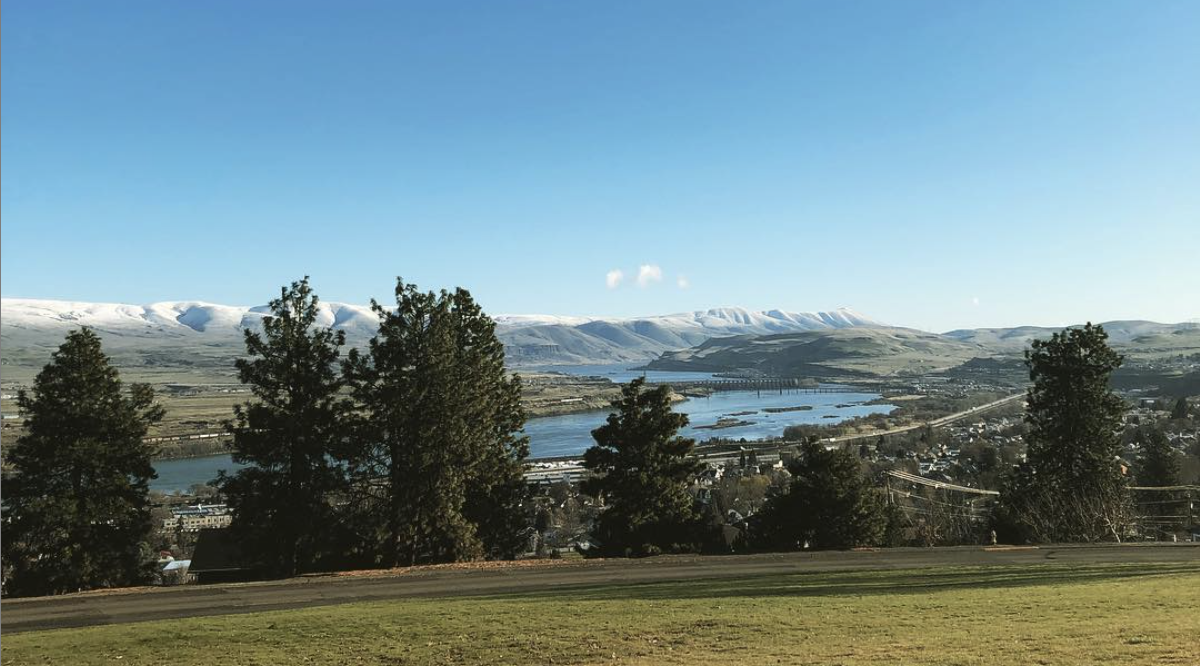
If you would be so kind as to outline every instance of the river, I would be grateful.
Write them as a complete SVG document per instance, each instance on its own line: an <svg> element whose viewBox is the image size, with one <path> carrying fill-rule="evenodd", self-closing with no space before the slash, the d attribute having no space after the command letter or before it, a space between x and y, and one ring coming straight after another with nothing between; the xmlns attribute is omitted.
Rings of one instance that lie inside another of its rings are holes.
<svg viewBox="0 0 1200 666"><path fill-rule="evenodd" d="M706 398L691 398L675 406L676 410L688 415L690 423L680 434L700 441L713 437L754 440L780 436L788 425L819 423L834 424L851 417L891 411L894 406L864 404L880 396L872 393L827 393L731 391L716 393ZM525 432L530 438L531 458L579 455L593 444L591 431L605 422L607 412L587 412L531 419L526 422ZM159 477L151 481L150 489L165 492L186 491L192 484L210 482L222 468L231 472L237 468L228 455L158 461L154 464ZM607 377L621 383L644 374L627 365L608 366L554 366L537 369ZM713 376L702 373L648 372L648 377L654 381L708 379ZM716 423L722 416L749 422L741 426L716 430L696 428ZM811 410L768 413L763 409L809 406ZM754 412L737 416L730 415L741 412Z"/></svg>

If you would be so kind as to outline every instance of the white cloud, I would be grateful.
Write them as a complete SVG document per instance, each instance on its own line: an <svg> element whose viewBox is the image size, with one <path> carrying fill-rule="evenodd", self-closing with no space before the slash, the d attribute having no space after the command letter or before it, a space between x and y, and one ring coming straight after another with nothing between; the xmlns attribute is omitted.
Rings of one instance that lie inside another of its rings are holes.
<svg viewBox="0 0 1200 666"><path fill-rule="evenodd" d="M637 282L640 287L644 288L648 286L653 282L661 282L663 273L660 266L648 264L640 266L638 271Z"/></svg>
<svg viewBox="0 0 1200 666"><path fill-rule="evenodd" d="M607 271L605 279L606 285L608 289L614 289L618 287L623 280L624 274L622 270L618 269Z"/></svg>
<svg viewBox="0 0 1200 666"><path fill-rule="evenodd" d="M690 283L687 277L681 274L677 278L677 286L681 289L687 289L690 287Z"/></svg>

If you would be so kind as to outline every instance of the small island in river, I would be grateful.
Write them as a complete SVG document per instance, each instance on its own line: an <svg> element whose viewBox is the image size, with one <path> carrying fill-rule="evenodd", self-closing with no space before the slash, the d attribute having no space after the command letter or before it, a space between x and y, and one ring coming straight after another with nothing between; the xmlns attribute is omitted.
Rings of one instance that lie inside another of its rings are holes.
<svg viewBox="0 0 1200 666"><path fill-rule="evenodd" d="M814 409L809 405L799 405L801 406L779 407L772 407L764 408L762 411L769 413L781 413L797 411L805 411Z"/></svg>
<svg viewBox="0 0 1200 666"><path fill-rule="evenodd" d="M723 417L718 419L715 424L699 426L694 427L698 430L715 430L739 427L753 425L753 422L735 418Z"/></svg>

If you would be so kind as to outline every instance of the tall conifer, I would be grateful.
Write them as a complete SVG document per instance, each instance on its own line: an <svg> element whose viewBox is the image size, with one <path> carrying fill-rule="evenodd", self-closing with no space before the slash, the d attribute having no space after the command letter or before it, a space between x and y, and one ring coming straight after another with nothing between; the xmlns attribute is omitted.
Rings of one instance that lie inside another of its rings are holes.
<svg viewBox="0 0 1200 666"><path fill-rule="evenodd" d="M67 334L66 340L35 380L31 393L20 392L18 400L28 427L7 458L17 473L4 483L7 512L3 538L5 564L13 571L8 590L17 595L58 593L98 587L140 584L148 579L153 561L147 546L151 531L148 483L155 475L151 462L154 446L143 442L149 426L163 417L149 386L134 384L126 394L116 371L102 351L100 338L88 328Z"/></svg>
<svg viewBox="0 0 1200 666"><path fill-rule="evenodd" d="M1179 485L1180 455L1172 447L1165 433L1157 427L1143 427L1138 430L1137 439L1140 450L1135 469L1136 477L1138 485L1156 487Z"/></svg>
<svg viewBox="0 0 1200 666"><path fill-rule="evenodd" d="M887 522L883 500L875 484L862 474L862 462L857 456L844 449L829 450L813 438L801 446L800 455L787 466L792 478L786 492L770 498L756 519L756 529L752 539L758 547L787 550L806 547L822 549L847 549L855 547L880 545L884 538Z"/></svg>
<svg viewBox="0 0 1200 666"><path fill-rule="evenodd" d="M527 440L520 432L524 422L518 378L505 375L503 347L495 335L495 326L466 291L421 292L415 285L397 281L394 310L372 303L381 325L364 355L353 351L345 368L362 411L359 428L360 453L354 466L359 492L374 492L378 521L373 530L380 535L379 560L388 566L467 560L483 557L512 557L520 549L519 538L527 526L523 465L528 453Z"/></svg>
<svg viewBox="0 0 1200 666"><path fill-rule="evenodd" d="M599 518L594 534L603 552L618 555L639 555L670 551L692 551L700 549L706 541L702 518L695 508L689 487L703 468L703 464L688 457L694 445L694 440L678 436L678 431L688 423L687 416L671 410L669 386L645 389L645 378L637 378L625 386L605 424L592 432L596 444L585 452L584 465L594 476L584 482L584 491L601 499L605 507Z"/></svg>
<svg viewBox="0 0 1200 666"><path fill-rule="evenodd" d="M1172 410L1171 415L1171 420L1186 420L1189 418L1190 410L1187 398L1186 396L1180 396L1177 400Z"/></svg>
<svg viewBox="0 0 1200 666"><path fill-rule="evenodd" d="M1119 539L1129 519L1129 504L1125 481L1118 463L1124 403L1109 387L1110 376L1124 360L1109 346L1104 328L1089 324L1081 328L1066 329L1047 340L1035 340L1025 356L1033 386L1028 390L1026 422L1029 426L1027 460L1006 482L997 512L1002 525L1013 532L1010 537L1038 541L1094 541L1108 538Z"/></svg>
<svg viewBox="0 0 1200 666"><path fill-rule="evenodd" d="M247 357L236 361L240 381L249 386L254 399L235 408L235 419L227 425L233 436L231 450L234 461L248 466L217 480L234 513L233 529L247 555L259 561L269 573L288 576L312 570L342 550L328 540L338 519L332 502L345 491L345 469L339 461L345 457L348 400L339 394L344 384L337 366L345 334L319 325L319 303L306 278L282 289L280 298L271 301L261 334L251 329L244 331Z"/></svg>

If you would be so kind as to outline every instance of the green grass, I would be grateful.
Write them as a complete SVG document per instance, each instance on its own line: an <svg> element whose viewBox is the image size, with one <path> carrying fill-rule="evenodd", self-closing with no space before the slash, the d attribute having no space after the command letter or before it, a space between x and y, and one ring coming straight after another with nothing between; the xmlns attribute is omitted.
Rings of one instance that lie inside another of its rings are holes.
<svg viewBox="0 0 1200 666"><path fill-rule="evenodd" d="M1200 564L1004 567L779 576L715 581L590 588L541 594L461 599L423 599L10 635L3 640L3 664L451 664L732 664L1200 664Z"/></svg>

